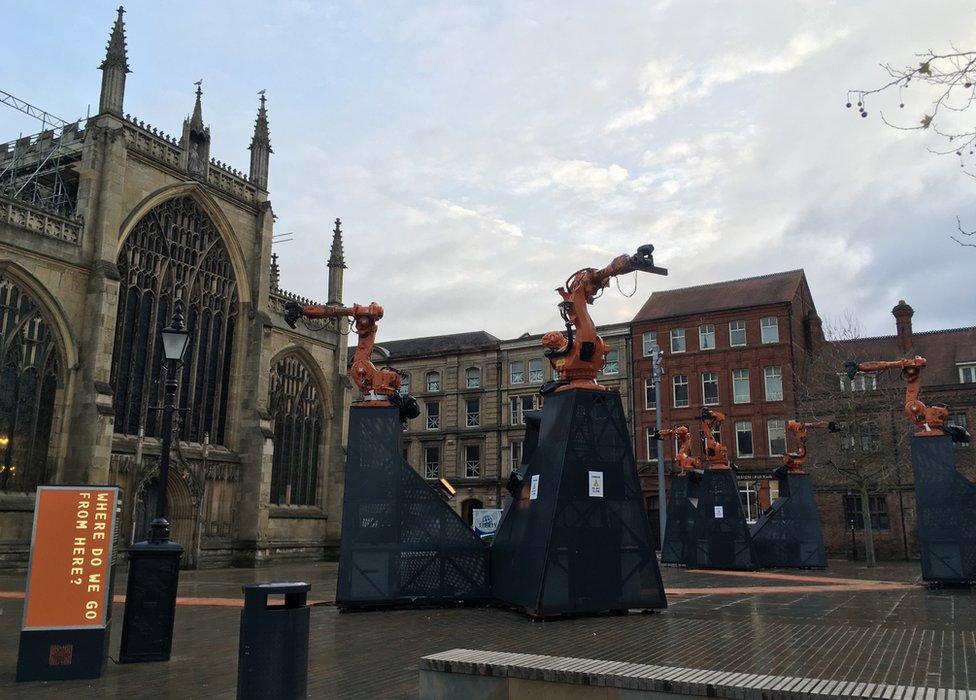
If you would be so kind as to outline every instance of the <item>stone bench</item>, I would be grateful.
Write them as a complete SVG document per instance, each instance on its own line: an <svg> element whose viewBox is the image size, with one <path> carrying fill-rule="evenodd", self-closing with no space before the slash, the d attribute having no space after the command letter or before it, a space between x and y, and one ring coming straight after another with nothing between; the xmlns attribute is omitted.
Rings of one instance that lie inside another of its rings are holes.
<svg viewBox="0 0 976 700"><path fill-rule="evenodd" d="M976 700L976 691L954 690L731 672L576 658L462 649L455 649L423 657L420 662L420 698L427 700L455 698L496 700L529 698L538 699L558 698L614 700L643 700L673 698L736 698L744 700L788 700L840 698L880 698L892 700L912 700L931 697Z"/></svg>

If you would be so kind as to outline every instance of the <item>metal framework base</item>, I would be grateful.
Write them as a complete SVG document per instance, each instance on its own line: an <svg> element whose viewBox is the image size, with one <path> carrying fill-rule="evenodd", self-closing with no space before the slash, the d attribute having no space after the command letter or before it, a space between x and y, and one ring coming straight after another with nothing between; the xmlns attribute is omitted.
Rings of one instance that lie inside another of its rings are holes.
<svg viewBox="0 0 976 700"><path fill-rule="evenodd" d="M700 486L696 521L693 536L694 542L687 560L687 566L695 568L705 568L741 570L753 570L757 568L752 542L741 504L735 474L731 469L705 469Z"/></svg>
<svg viewBox="0 0 976 700"><path fill-rule="evenodd" d="M661 554L662 563L678 565L686 565L694 550L694 531L697 518L697 511L701 474L694 472L673 477L670 484L670 493L667 504L665 534Z"/></svg>
<svg viewBox="0 0 976 700"><path fill-rule="evenodd" d="M519 492L502 517L491 551L492 591L496 601L538 617L593 614L640 608L663 608L667 605L619 392L573 389L547 396L543 409L538 443L525 470Z"/></svg>
<svg viewBox="0 0 976 700"><path fill-rule="evenodd" d="M956 470L955 462L955 446L949 437L922 437L912 436L911 453L914 476L918 526L918 536L923 580L936 583L976 583L976 486Z"/></svg>
<svg viewBox="0 0 976 700"><path fill-rule="evenodd" d="M780 496L750 529L757 563L763 567L812 568L824 569L828 566L819 513L814 497L810 474L782 472L778 476Z"/></svg>
<svg viewBox="0 0 976 700"><path fill-rule="evenodd" d="M386 606L455 604L487 601L490 597L488 548L432 487L403 460L400 447L401 421L398 407L353 406L350 411L337 594L335 603L344 609Z"/></svg>

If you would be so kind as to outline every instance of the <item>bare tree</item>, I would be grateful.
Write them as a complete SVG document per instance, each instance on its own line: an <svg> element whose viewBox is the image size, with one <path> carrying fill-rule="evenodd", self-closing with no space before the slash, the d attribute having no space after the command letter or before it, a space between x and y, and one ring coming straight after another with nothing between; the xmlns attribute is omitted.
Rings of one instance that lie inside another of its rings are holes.
<svg viewBox="0 0 976 700"><path fill-rule="evenodd" d="M904 421L897 420L904 402L904 386L897 378L880 375L860 375L851 381L844 372L844 363L849 360L866 360L879 358L857 356L870 351L870 343L863 343L859 323L849 314L835 323L825 326L827 339L819 348L797 382L797 405L802 420L832 420L840 425L841 435L817 434L811 436L810 473L819 483L843 487L857 495L863 518L865 552L868 568L876 565L874 530L871 515L871 495L886 494L901 482L901 475L906 467L905 460L908 430Z"/></svg>
<svg viewBox="0 0 976 700"><path fill-rule="evenodd" d="M869 117L869 103L880 102L878 115L885 124L900 130L934 132L940 145L928 149L932 152L943 155L954 154L959 160L960 166L967 175L976 178L974 170L976 151L976 125L963 114L971 108L976 100L976 51L961 51L950 45L950 51L937 54L931 50L916 55L916 64L900 67L889 64L880 64L888 75L888 80L876 88L848 90L847 109L856 106L861 118ZM963 247L976 247L976 231L966 231L957 219L958 233L949 237ZM912 94L924 103L922 109L910 108L909 113L914 112L914 116L893 116L904 111L909 88Z"/></svg>

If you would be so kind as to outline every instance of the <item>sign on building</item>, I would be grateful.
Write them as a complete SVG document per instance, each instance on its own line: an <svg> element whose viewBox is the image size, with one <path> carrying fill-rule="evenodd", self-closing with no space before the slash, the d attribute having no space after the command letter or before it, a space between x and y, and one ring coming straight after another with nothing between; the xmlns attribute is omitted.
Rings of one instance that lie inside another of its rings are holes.
<svg viewBox="0 0 976 700"><path fill-rule="evenodd" d="M588 471L589 487L589 497L604 497L603 476L603 471Z"/></svg>
<svg viewBox="0 0 976 700"><path fill-rule="evenodd" d="M116 533L117 509L120 502L120 488L113 486L40 486L37 490L27 583L16 675L18 681L81 679L101 677L107 657L111 615L111 595Z"/></svg>
<svg viewBox="0 0 976 700"><path fill-rule="evenodd" d="M501 509L473 509L473 525L475 532L478 536L490 535L494 535L497 529L503 510Z"/></svg>

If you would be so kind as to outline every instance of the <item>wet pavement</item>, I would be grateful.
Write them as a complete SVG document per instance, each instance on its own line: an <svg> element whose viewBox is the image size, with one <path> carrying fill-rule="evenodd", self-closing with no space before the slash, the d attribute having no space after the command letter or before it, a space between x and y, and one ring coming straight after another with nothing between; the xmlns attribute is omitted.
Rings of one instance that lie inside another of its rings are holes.
<svg viewBox="0 0 976 700"><path fill-rule="evenodd" d="M335 592L336 564L323 562L258 569L228 569L182 572L172 660L167 663L118 665L110 660L103 679L55 684L17 684L13 681L22 606L23 576L0 576L0 697L100 697L206 698L234 697L241 583L269 580L306 580L312 584L311 598L319 603L311 611L309 697L416 697L419 656L460 647L770 674L976 690L976 592L970 589L931 589L920 584L918 562L887 564L872 570L843 561L831 561L828 571L703 572L664 567L663 572L670 608L658 613L537 622L505 610L478 608L340 613L330 604ZM111 653L117 655L123 606L115 603ZM116 593L124 591L124 570L116 577Z"/></svg>

